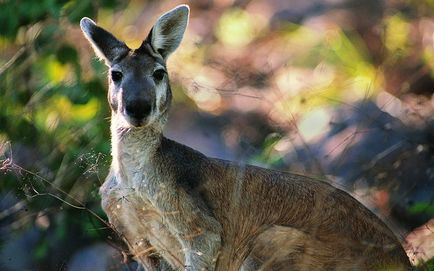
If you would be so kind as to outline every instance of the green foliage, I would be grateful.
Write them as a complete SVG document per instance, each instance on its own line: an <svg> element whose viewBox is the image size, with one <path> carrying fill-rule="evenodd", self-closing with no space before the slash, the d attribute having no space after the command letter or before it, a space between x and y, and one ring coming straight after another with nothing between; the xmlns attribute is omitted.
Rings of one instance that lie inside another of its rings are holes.
<svg viewBox="0 0 434 271"><path fill-rule="evenodd" d="M261 148L261 153L256 155L252 160L251 162L256 163L277 167L283 156L283 154L276 152L274 148L281 140L282 139L282 135L275 133L273 133L268 135L266 139L265 139L262 147Z"/></svg>
<svg viewBox="0 0 434 271"><path fill-rule="evenodd" d="M434 258L432 258L432 259L424 263L420 266L418 267L422 270L427 271L434 271Z"/></svg>
<svg viewBox="0 0 434 271"><path fill-rule="evenodd" d="M34 254L35 259L41 260L48 256L49 249L49 245L47 241L40 241L36 246L33 252Z"/></svg>
<svg viewBox="0 0 434 271"><path fill-rule="evenodd" d="M430 216L434 216L434 204L433 204L430 202L417 202L408 209L409 213L414 214L419 214L424 213Z"/></svg>
<svg viewBox="0 0 434 271"><path fill-rule="evenodd" d="M2 51L0 58L0 168L2 166L0 190L7 193L13 192L20 200L24 200L30 213L38 214L43 210L49 210L46 217L49 222L40 229L41 237L33 248L33 257L36 262L46 262L48 258L57 248L54 244L70 244L71 221L79 212L93 217L86 209L88 207L103 217L97 192L108 166L107 155L110 150L108 124L109 111L106 105L105 79L102 70L103 64L93 61L91 69L84 72L80 64L79 48L75 42L75 37L70 37L68 29L77 24L83 16L95 17L98 9L112 9L120 7L122 1L109 0L99 1L54 0L32 1L5 1L1 2L0 15L0 47ZM106 226L99 220L94 218L74 221L76 231L85 233L80 239L97 240L104 237L96 229ZM34 223L22 224L20 231L25 231ZM17 213L17 222L22 214ZM65 248L72 251L74 247Z"/></svg>

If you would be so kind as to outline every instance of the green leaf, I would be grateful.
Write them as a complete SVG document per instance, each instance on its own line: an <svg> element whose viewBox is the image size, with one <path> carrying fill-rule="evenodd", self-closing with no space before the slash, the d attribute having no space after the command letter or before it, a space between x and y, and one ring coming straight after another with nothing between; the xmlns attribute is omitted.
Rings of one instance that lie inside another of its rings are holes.
<svg viewBox="0 0 434 271"><path fill-rule="evenodd" d="M70 63L77 63L78 59L78 54L76 50L76 49L69 45L65 44L66 45L63 45L57 50L56 55L57 58L60 63L65 64L69 62Z"/></svg>
<svg viewBox="0 0 434 271"><path fill-rule="evenodd" d="M49 248L48 243L48 241L44 240L43 240L36 245L33 251L34 255L34 258L38 260L45 258L47 256Z"/></svg>
<svg viewBox="0 0 434 271"><path fill-rule="evenodd" d="M88 0L84 0L76 1L78 0L74 1L71 1L66 5L64 7L63 13L67 16L68 20L72 23L78 24L81 18L86 17L94 17L95 11L92 1Z"/></svg>
<svg viewBox="0 0 434 271"><path fill-rule="evenodd" d="M417 202L412 206L407 209L409 213L414 214L419 214L426 213L424 214L434 215L434 204L433 204L429 202Z"/></svg>

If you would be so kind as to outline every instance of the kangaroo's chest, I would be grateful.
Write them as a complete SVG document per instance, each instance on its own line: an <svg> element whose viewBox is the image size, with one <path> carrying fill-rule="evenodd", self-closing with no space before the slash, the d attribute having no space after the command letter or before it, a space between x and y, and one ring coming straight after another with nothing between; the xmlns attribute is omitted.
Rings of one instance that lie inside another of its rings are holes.
<svg viewBox="0 0 434 271"><path fill-rule="evenodd" d="M126 242L135 258L150 270L154 270L150 256L159 253L173 268L184 268L184 253L179 238L175 236L173 224L168 223L170 214L164 208L169 200L176 192L176 188L171 184L170 171L165 169L163 163L158 162L155 157L155 142L153 143L146 134L137 133L133 131L122 135L112 134L112 153L113 159L110 173L100 190L103 208L112 224L116 230Z"/></svg>
<svg viewBox="0 0 434 271"><path fill-rule="evenodd" d="M121 237L125 238L131 251L139 261L146 265L149 260L149 256L158 252L167 252L163 257L173 266L182 266L183 256L181 246L175 237L171 234L164 218L164 214L154 207L151 201L136 192L133 187L129 187L112 175L109 175L106 181L103 185L100 190L103 208L109 218L109 220Z"/></svg>

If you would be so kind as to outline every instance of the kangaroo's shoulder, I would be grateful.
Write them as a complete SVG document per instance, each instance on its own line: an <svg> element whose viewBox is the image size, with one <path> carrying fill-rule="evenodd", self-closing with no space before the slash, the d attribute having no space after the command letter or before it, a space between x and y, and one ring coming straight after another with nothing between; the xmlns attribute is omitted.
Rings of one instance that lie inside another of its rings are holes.
<svg viewBox="0 0 434 271"><path fill-rule="evenodd" d="M196 168L199 166L203 166L209 163L209 158L200 152L192 148L187 146L165 137L162 138L161 142L156 154L157 154L159 160L174 162L180 163L183 167L190 168L190 166Z"/></svg>
<svg viewBox="0 0 434 271"><path fill-rule="evenodd" d="M156 152L154 159L157 165L161 166L164 171L171 173L171 177L174 178L176 183L187 190L197 190L208 178L210 163L210 159L200 152L193 149L187 146L170 139L163 137L160 145Z"/></svg>
<svg viewBox="0 0 434 271"><path fill-rule="evenodd" d="M319 178L309 177L291 172L282 171L270 169L248 164L235 162L227 160L209 157L198 151L192 148L165 137L163 137L162 141L157 153L160 158L158 159L160 163L164 164L169 162L178 167L177 172L184 172L190 175L204 174L208 176L213 175L218 175L222 174L226 176L236 175L239 179L241 172L243 178L250 178L264 181L281 182L311 183L319 183L322 185L330 186L328 184Z"/></svg>

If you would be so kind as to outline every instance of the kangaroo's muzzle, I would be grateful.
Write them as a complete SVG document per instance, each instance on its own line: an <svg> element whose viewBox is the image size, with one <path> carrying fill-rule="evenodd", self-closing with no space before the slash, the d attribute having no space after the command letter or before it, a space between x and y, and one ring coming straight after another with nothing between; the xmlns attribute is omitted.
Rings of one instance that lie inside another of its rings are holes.
<svg viewBox="0 0 434 271"><path fill-rule="evenodd" d="M137 98L126 102L124 109L124 115L129 123L134 126L138 127L143 125L145 120L150 114L152 110L152 102L146 99L142 98L139 99Z"/></svg>

